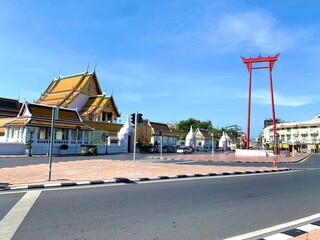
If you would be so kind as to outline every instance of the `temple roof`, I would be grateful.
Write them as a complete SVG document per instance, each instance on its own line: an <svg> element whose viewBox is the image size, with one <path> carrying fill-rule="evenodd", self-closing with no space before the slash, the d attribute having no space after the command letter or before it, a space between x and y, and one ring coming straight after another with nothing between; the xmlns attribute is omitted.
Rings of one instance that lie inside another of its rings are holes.
<svg viewBox="0 0 320 240"><path fill-rule="evenodd" d="M24 126L47 127L51 127L52 115L53 107L44 105L36 104L25 102L22 106L17 118L15 118L11 121L10 121L3 125L6 127L13 126ZM93 130L89 126L85 125L81 120L79 115L77 111L72 109L63 108L59 108L57 116L55 120L55 127L59 127L63 128L74 129L80 128L82 130Z"/></svg>
<svg viewBox="0 0 320 240"><path fill-rule="evenodd" d="M116 106L112 95L108 96L107 97L104 93L103 95L101 95L89 97L87 101L81 109L80 112L79 112L82 117L85 117L91 114L95 114L103 112L101 111L106 111L106 109L112 109L114 110L116 115L119 117L120 115Z"/></svg>
<svg viewBox="0 0 320 240"><path fill-rule="evenodd" d="M176 134L171 131L167 124L153 122L149 122L152 129L153 129L154 133L158 135L161 130L162 130L162 134L166 136L176 136Z"/></svg>
<svg viewBox="0 0 320 240"><path fill-rule="evenodd" d="M84 125L85 124L90 127L94 129L95 130L99 130L108 131L110 136L117 136L117 134L123 126L123 124L118 124L102 122L92 121L84 121Z"/></svg>
<svg viewBox="0 0 320 240"><path fill-rule="evenodd" d="M86 72L74 75L63 77L61 76L57 79L54 78L47 89L42 93L40 97L37 101L37 103L41 104L61 106L67 107L80 93L85 94L90 96L101 95L102 93L95 71L90 73Z"/></svg>
<svg viewBox="0 0 320 240"><path fill-rule="evenodd" d="M94 115L99 114L103 111L109 111L114 113L116 117L120 117L117 107L112 96L113 95L107 96L101 90L95 71L90 73L86 72L78 74L68 76L64 77L61 76L57 79L54 78L44 93L42 93L40 97L37 101L37 103L41 104L59 106L73 108L77 108L80 113L81 117L86 117L90 115ZM81 99L79 103L78 99Z"/></svg>
<svg viewBox="0 0 320 240"><path fill-rule="evenodd" d="M11 99L5 98L0 98L0 118L16 117L18 114L19 113L21 104L20 104L18 100Z"/></svg>
<svg viewBox="0 0 320 240"><path fill-rule="evenodd" d="M196 133L195 133L196 135L196 139L203 139L207 140L212 139L212 137L211 133L207 130L201 129L197 129Z"/></svg>

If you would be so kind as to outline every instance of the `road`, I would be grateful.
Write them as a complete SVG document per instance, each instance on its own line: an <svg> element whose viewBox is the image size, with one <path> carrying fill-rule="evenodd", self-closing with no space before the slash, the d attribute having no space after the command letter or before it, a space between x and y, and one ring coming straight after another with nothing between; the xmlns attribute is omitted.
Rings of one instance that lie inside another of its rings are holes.
<svg viewBox="0 0 320 240"><path fill-rule="evenodd" d="M320 212L320 189L318 185L320 181L320 156L312 156L309 160L299 165L301 170L277 173L192 179L121 185L79 188L70 189L43 190L15 233L12 239L148 239L223 239L243 234L305 217ZM0 194L0 220L27 194L24 192L12 193L8 192Z"/></svg>

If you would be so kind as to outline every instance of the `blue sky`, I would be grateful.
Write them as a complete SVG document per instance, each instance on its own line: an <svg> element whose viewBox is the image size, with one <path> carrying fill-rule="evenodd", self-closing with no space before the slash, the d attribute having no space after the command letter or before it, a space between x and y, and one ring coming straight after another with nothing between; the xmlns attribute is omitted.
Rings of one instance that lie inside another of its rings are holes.
<svg viewBox="0 0 320 240"><path fill-rule="evenodd" d="M89 64L89 71L93 70L95 66L102 90L109 94L113 93L118 108L122 115L121 122L125 122L126 116L138 110L144 117L157 122L180 121L192 117L203 121L211 120L215 128L236 124L246 131L247 125L247 110L248 72L240 56L251 57L274 55L280 52L280 56L273 69L273 83L275 98L276 117L286 121L299 121L308 120L320 113L319 94L320 16L319 18L320 1L314 0L267 1L257 0L147 0L65 1L1 0L0 5L0 65L1 73L0 96L4 97L30 101L36 100L49 84L54 77L63 76L84 72ZM252 81L251 136L256 138L263 127L263 120L271 117L271 107L268 70L254 70Z"/></svg>

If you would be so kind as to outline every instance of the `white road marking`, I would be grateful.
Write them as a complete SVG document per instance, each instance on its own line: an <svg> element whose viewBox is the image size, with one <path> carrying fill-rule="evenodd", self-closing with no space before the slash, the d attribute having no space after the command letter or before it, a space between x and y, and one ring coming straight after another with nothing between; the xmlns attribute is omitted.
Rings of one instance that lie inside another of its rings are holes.
<svg viewBox="0 0 320 240"><path fill-rule="evenodd" d="M252 238L257 236L269 233L274 231L278 231L282 229L287 228L292 226L297 225L320 218L320 213L318 213L304 218L289 222L281 224L267 228L259 230L249 233L233 237L224 240L235 240Z"/></svg>
<svg viewBox="0 0 320 240"><path fill-rule="evenodd" d="M3 240L10 240L13 236L24 219L39 196L41 192L42 191L30 191L25 194L8 213L0 222L0 239Z"/></svg>

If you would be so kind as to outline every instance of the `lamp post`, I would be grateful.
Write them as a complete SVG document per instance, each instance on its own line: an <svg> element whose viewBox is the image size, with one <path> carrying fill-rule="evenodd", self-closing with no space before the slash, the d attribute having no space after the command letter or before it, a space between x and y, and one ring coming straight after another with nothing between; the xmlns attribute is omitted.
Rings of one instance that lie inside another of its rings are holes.
<svg viewBox="0 0 320 240"><path fill-rule="evenodd" d="M54 130L54 123L57 118L58 120L59 114L59 107L52 107L52 116L51 123L50 140L49 157L48 181L51 181L52 166L52 162L53 144L55 131Z"/></svg>
<svg viewBox="0 0 320 240"><path fill-rule="evenodd" d="M161 143L160 150L160 158L162 158L162 152L163 140L162 131L163 133L162 128L159 132L160 139Z"/></svg>
<svg viewBox="0 0 320 240"><path fill-rule="evenodd" d="M212 154L214 154L214 134L213 133L211 134L212 138Z"/></svg>

